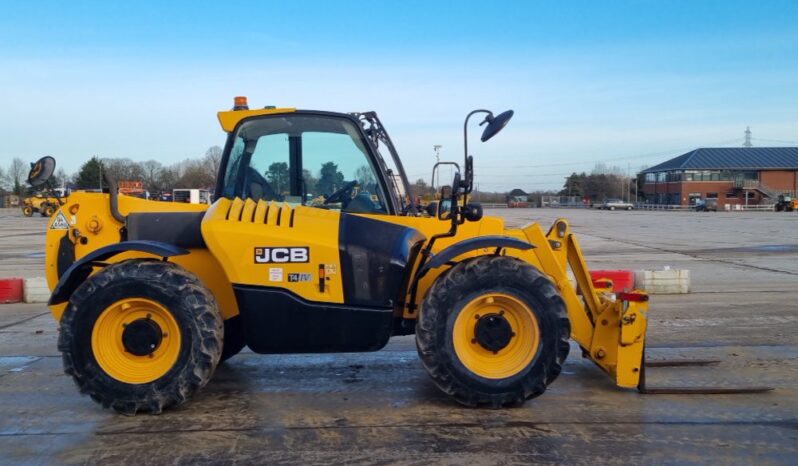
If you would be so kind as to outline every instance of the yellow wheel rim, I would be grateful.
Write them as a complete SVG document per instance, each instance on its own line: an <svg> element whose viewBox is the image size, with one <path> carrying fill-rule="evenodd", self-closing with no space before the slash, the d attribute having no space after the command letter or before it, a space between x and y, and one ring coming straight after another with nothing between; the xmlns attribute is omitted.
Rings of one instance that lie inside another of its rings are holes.
<svg viewBox="0 0 798 466"><path fill-rule="evenodd" d="M175 364L179 355L181 344L180 330L177 322L170 312L162 305L152 300L144 298L128 298L116 302L104 309L95 323L92 333L92 350L96 360L100 366L108 375L121 382L132 384L145 384L156 380L166 374ZM140 319L147 319L159 327L162 338L156 348L148 355L138 356L127 351L123 343L123 333L126 326Z"/></svg>
<svg viewBox="0 0 798 466"><path fill-rule="evenodd" d="M540 343L540 334L538 322L531 308L517 298L506 294L490 293L479 297L466 304L455 320L453 332L453 345L458 358L468 370L479 376L490 379L503 379L516 375L528 366L537 353ZM487 349L478 342L476 336L477 324L482 318L493 314L501 315L508 323L514 334L506 346L495 352Z"/></svg>

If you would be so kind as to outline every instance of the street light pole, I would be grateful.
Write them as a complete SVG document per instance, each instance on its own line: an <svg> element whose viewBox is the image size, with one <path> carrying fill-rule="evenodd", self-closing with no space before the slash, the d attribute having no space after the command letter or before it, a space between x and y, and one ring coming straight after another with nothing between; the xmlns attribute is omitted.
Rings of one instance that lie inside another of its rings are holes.
<svg viewBox="0 0 798 466"><path fill-rule="evenodd" d="M440 162L440 149L444 146L440 145L437 145L437 144L433 146L433 149L435 153L436 158L436 162Z"/></svg>

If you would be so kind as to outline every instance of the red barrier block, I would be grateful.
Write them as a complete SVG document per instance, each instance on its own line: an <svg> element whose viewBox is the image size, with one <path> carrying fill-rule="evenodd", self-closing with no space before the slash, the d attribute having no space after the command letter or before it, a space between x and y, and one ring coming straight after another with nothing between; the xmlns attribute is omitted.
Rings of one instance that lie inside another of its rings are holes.
<svg viewBox="0 0 798 466"><path fill-rule="evenodd" d="M628 270L594 270L590 272L592 281L595 282L605 279L610 279L613 283L612 291L616 293L626 290L630 290L634 289L634 271Z"/></svg>
<svg viewBox="0 0 798 466"><path fill-rule="evenodd" d="M21 302L23 298L23 280L20 278L5 278L0 280L0 304L14 303Z"/></svg>

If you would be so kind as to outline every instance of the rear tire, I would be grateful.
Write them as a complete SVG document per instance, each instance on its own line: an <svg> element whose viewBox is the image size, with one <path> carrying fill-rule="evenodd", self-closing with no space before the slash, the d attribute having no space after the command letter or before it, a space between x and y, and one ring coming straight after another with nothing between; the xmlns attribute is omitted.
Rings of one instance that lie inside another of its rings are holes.
<svg viewBox="0 0 798 466"><path fill-rule="evenodd" d="M87 279L73 294L61 320L58 347L62 354L65 372L72 376L80 391L104 406L130 416L140 412L157 414L163 410L182 404L209 381L219 361L222 348L223 323L214 298L196 276L176 264L150 260L129 260L108 266ZM149 354L136 354L140 346L133 347L124 335L134 322L139 327L153 328L152 322L161 331L155 330L160 337Z"/></svg>
<svg viewBox="0 0 798 466"><path fill-rule="evenodd" d="M438 387L466 406L488 405L493 408L522 404L525 400L542 394L560 373L569 351L570 324L564 303L553 283L533 266L514 258L499 256L483 256L457 264L439 277L427 293L422 306L416 331L417 348L423 364ZM481 306L484 298L482 318L497 315L495 311L503 307L502 303L519 308L515 310L507 309L507 319L513 332L511 342L498 351L479 349L476 334L480 314L474 314L473 305ZM536 331L538 336L531 339L537 343L530 347L518 346ZM520 314L512 318L520 310L521 314L528 311L531 315L526 317ZM523 324L531 321L533 326Z"/></svg>

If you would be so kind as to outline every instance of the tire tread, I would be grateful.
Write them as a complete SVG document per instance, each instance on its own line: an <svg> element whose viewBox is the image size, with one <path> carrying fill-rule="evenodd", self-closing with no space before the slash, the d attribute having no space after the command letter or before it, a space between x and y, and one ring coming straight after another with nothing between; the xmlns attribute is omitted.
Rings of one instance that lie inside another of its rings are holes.
<svg viewBox="0 0 798 466"><path fill-rule="evenodd" d="M223 343L223 323L213 296L194 274L175 264L161 261L133 259L113 264L88 278L73 294L61 320L58 348L61 352L65 373L72 376L81 393L87 395L105 407L127 415L133 415L139 412L158 414L164 409L180 405L209 381L220 359ZM192 304L188 308L192 314L191 318L196 322L199 338L193 338L188 364L192 370L177 371L177 377L159 390L152 383L146 393L136 399L119 399L117 395L104 390L102 384L96 383L73 359L71 349L75 342L76 325L80 325L79 317L81 305L94 293L118 281L130 281L145 280L150 284L177 295L185 302Z"/></svg>

